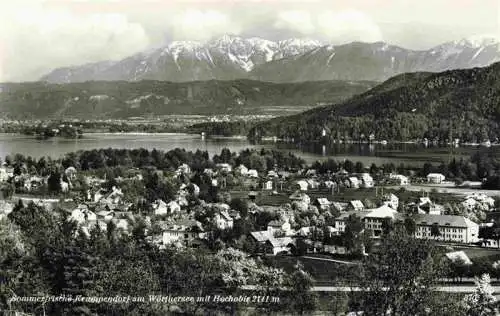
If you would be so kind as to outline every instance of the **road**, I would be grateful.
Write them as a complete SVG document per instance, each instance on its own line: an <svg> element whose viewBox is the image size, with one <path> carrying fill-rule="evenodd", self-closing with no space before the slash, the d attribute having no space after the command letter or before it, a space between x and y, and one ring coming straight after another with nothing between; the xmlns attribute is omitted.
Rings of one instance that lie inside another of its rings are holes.
<svg viewBox="0 0 500 316"><path fill-rule="evenodd" d="M360 263L345 261L339 260L326 258L316 257L307 256L303 256L300 258L310 259L314 260L325 261L337 263L344 264L357 265Z"/></svg>
<svg viewBox="0 0 500 316"><path fill-rule="evenodd" d="M445 187L438 186L416 185L411 184L404 186L388 186L384 188L399 190L397 189L403 188L409 191L413 191L418 192L422 191L429 192L435 190L440 193L447 193L466 196L475 193L482 193L486 195L491 197L500 196L500 190L491 190L473 189L467 188Z"/></svg>
<svg viewBox="0 0 500 316"><path fill-rule="evenodd" d="M448 286L440 286L436 287L436 291L450 293L461 293L466 294L475 292L476 288L475 285L452 285ZM359 287L343 286L315 286L311 288L311 291L316 292L358 292L365 290ZM244 290L255 290L259 288L254 285L246 285L241 288ZM500 296L500 286L492 286L493 292L496 296Z"/></svg>

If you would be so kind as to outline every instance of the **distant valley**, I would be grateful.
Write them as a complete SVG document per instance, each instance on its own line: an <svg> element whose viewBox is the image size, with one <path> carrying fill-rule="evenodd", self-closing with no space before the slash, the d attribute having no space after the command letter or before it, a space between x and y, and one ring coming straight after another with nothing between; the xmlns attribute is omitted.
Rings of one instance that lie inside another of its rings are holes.
<svg viewBox="0 0 500 316"><path fill-rule="evenodd" d="M69 118L92 119L120 119L139 116L150 117L177 114L186 114L271 115L276 116L297 113L314 107L342 102L355 95L366 91L377 84L373 82L355 82L333 81L290 83L278 84L247 80L219 81L213 80L184 83L178 83L159 81L140 81L136 82L110 81L61 84L51 84L44 82L10 83L0 84L0 109L4 118L17 119L50 119Z"/></svg>

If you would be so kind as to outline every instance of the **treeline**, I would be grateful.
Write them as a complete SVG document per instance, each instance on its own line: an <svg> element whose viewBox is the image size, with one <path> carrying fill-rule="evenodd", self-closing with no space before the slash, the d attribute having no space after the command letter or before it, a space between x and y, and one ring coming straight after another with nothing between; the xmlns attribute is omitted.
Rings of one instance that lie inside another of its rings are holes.
<svg viewBox="0 0 500 316"><path fill-rule="evenodd" d="M358 140L373 133L378 140L396 140L405 141L425 138L444 142L458 138L462 142L478 143L489 140L493 141L500 137L500 127L498 119L500 115L500 90L498 86L500 64L495 64L489 67L450 71L415 77L409 81L402 76L387 81L369 91L356 96L341 104L314 109L295 116L277 118L257 125L249 133L249 137L276 136L283 138L292 138L296 141L320 140L324 128L328 139Z"/></svg>
<svg viewBox="0 0 500 316"><path fill-rule="evenodd" d="M333 113L326 113L320 116L312 118L306 113L301 117L297 116L277 118L250 128L247 134L250 139L273 136L287 140L292 139L297 142L325 140L333 141L337 140L350 141L369 141L372 134L376 140L403 141L415 141L425 139L441 142L451 142L457 139L464 143L480 143L488 140L495 141L500 137L500 125L495 121L480 118L475 115L471 115L466 119L452 115L448 118L442 118L418 114L397 112L386 118L377 118L372 115L365 115L356 117L340 116ZM327 136L322 137L324 130ZM312 124L313 120L317 123Z"/></svg>
<svg viewBox="0 0 500 316"><path fill-rule="evenodd" d="M248 135L249 130L257 123L254 121L235 121L233 122L207 122L203 123L195 124L189 127L188 130L192 132L199 133L205 132L208 135L234 136Z"/></svg>
<svg viewBox="0 0 500 316"><path fill-rule="evenodd" d="M35 136L41 138L49 138L57 136L68 138L78 138L82 136L83 132L81 126L74 126L70 123L62 123L52 122L47 124L42 123L38 124L27 123L15 124L3 124L0 128L0 132L7 133L18 133L31 136Z"/></svg>
<svg viewBox="0 0 500 316"><path fill-rule="evenodd" d="M167 304L148 301L149 295L198 297L217 294L234 295L240 294L238 287L244 284L254 284L262 286L262 292L257 289L256 294L273 294L272 288L289 284L292 279L279 270L263 266L260 262L247 258L244 253L229 248L213 254L202 249L184 250L169 248L161 250L151 244L146 235L147 224L139 218L130 218L131 234L124 234L110 221L106 229L92 228L88 234L78 228L74 222L68 221L65 212L50 212L33 204L26 205L18 204L8 218L10 222L0 221L0 234L2 241L0 248L2 272L0 279L0 309L35 313L42 312L48 315L106 315L117 314L164 315L170 313L172 305L187 314L193 314L197 312L210 313L216 310L231 313L241 308L243 304L205 302L201 304L185 302ZM145 297L145 302L125 302L117 304L78 302L24 302L8 301L14 296L58 296L75 297L79 295L86 297ZM290 310L287 305L290 301L286 293L279 293L280 304L253 304L263 312L270 309Z"/></svg>

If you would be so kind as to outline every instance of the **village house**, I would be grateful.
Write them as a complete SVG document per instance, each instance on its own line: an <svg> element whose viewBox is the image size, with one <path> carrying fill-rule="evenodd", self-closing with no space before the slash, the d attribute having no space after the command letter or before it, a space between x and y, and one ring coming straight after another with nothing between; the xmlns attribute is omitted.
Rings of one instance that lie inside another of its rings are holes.
<svg viewBox="0 0 500 316"><path fill-rule="evenodd" d="M410 183L409 178L403 175L397 174L390 174L389 177L390 179L395 181L398 185L409 185Z"/></svg>
<svg viewBox="0 0 500 316"><path fill-rule="evenodd" d="M10 173L6 166L2 166L0 169L0 182L5 182L9 180L10 178L14 176L13 171L14 170L10 170Z"/></svg>
<svg viewBox="0 0 500 316"><path fill-rule="evenodd" d="M168 208L167 203L161 200L156 200L156 201L151 204L151 205L153 209L154 215L161 216L161 215L165 215L167 214L169 209Z"/></svg>
<svg viewBox="0 0 500 316"><path fill-rule="evenodd" d="M445 180L445 176L443 174L437 173L429 173L427 176L427 182L434 184L440 184Z"/></svg>
<svg viewBox="0 0 500 316"><path fill-rule="evenodd" d="M314 205L318 207L318 209L323 210L329 210L331 205L331 202L326 198L317 198Z"/></svg>
<svg viewBox="0 0 500 316"><path fill-rule="evenodd" d="M267 177L272 179L277 178L279 177L276 171L272 170L268 171Z"/></svg>
<svg viewBox="0 0 500 316"><path fill-rule="evenodd" d="M225 210L222 210L215 214L214 220L215 226L219 229L223 230L228 229L232 229L234 225L234 222L233 217L230 216L229 212Z"/></svg>
<svg viewBox="0 0 500 316"><path fill-rule="evenodd" d="M68 218L68 220L70 220L74 221L78 224L81 225L86 222L91 221L96 221L97 217L95 213L90 210L87 205L83 204L79 204L74 210L72 210L71 214Z"/></svg>
<svg viewBox="0 0 500 316"><path fill-rule="evenodd" d="M177 168L176 173L177 176L184 175L188 175L192 172L191 171L190 167L186 164L182 164Z"/></svg>
<svg viewBox="0 0 500 316"><path fill-rule="evenodd" d="M440 215L445 212L444 211L444 207L431 201L429 197L420 197L417 202L417 213L420 214ZM411 203L409 206L411 207Z"/></svg>
<svg viewBox="0 0 500 316"><path fill-rule="evenodd" d="M200 222L193 220L182 220L176 222L172 224L162 223L160 225L162 232L162 241L164 245L173 244L179 244L185 246L190 246L195 239L203 237L203 228Z"/></svg>
<svg viewBox="0 0 500 316"><path fill-rule="evenodd" d="M232 166L230 164L226 163L218 163L220 164L216 164L216 169L224 173L228 173L232 172Z"/></svg>
<svg viewBox="0 0 500 316"><path fill-rule="evenodd" d="M495 199L483 193L481 193L475 192L465 197L466 200L471 199L473 199L479 203L486 205L489 208L493 208L495 205Z"/></svg>
<svg viewBox="0 0 500 316"><path fill-rule="evenodd" d="M313 177L317 176L317 170L315 169L308 169L305 174L306 177Z"/></svg>
<svg viewBox="0 0 500 316"><path fill-rule="evenodd" d="M12 212L14 208L14 204L6 201L4 200L0 200L0 220L6 217Z"/></svg>
<svg viewBox="0 0 500 316"><path fill-rule="evenodd" d="M310 197L306 194L304 192L296 191L290 196L289 197L289 198L291 202L296 202L306 204L304 205L309 206L311 202Z"/></svg>
<svg viewBox="0 0 500 316"><path fill-rule="evenodd" d="M270 222L269 221L267 229L273 236L276 234L282 234L286 236L289 236L293 234L293 232L291 228L291 226L288 220L274 220Z"/></svg>
<svg viewBox="0 0 500 316"><path fill-rule="evenodd" d="M353 210L355 211L359 211L364 209L365 208L363 203L359 200L351 200L348 204L346 210L349 211Z"/></svg>
<svg viewBox="0 0 500 316"><path fill-rule="evenodd" d="M101 210L96 212L96 213L98 220L99 221L103 221L107 223L108 222L112 220L115 216L115 212L114 210L104 209L106 210Z"/></svg>
<svg viewBox="0 0 500 316"><path fill-rule="evenodd" d="M241 164L242 165L237 166L234 170L235 174L243 176L246 176L248 173L249 169L245 166Z"/></svg>
<svg viewBox="0 0 500 316"><path fill-rule="evenodd" d="M251 170L248 170L247 176L251 178L258 178L259 176L258 171L254 169L249 169Z"/></svg>
<svg viewBox="0 0 500 316"><path fill-rule="evenodd" d="M75 167L71 166L67 168L66 168L64 172L64 173L69 180L74 180L76 179L77 171Z"/></svg>
<svg viewBox="0 0 500 316"><path fill-rule="evenodd" d="M399 199L397 196L392 193L384 195L383 200L383 204L388 206L395 210L397 210L399 206Z"/></svg>
<svg viewBox="0 0 500 316"><path fill-rule="evenodd" d="M392 220L395 220L399 213L397 211L386 205L384 205L378 208L368 210L367 209L368 213L364 215L363 220L365 224L365 229L369 229L373 232L373 236L378 237L382 235L383 229L383 222L388 218Z"/></svg>
<svg viewBox="0 0 500 316"><path fill-rule="evenodd" d="M321 183L314 179L308 179L306 180L308 187L308 189L315 190L319 188L320 184Z"/></svg>
<svg viewBox="0 0 500 316"><path fill-rule="evenodd" d="M386 218L396 219L398 213L390 207L384 205L378 208L363 210L358 210L350 211L341 215L335 219L335 227L339 233L344 233L346 228L346 224L351 214L360 218L364 224L365 228L371 230L373 233L374 237L380 236L382 232L382 225Z"/></svg>
<svg viewBox="0 0 500 316"><path fill-rule="evenodd" d="M215 171L213 169L209 168L205 168L203 172L206 175L210 177L213 177L215 175Z"/></svg>
<svg viewBox="0 0 500 316"><path fill-rule="evenodd" d="M258 231L252 232L251 231L250 236L254 241L256 245L256 251L257 253L261 253L265 251L265 243L272 238L274 238L273 233L273 232L269 230L264 230L266 231Z"/></svg>
<svg viewBox="0 0 500 316"><path fill-rule="evenodd" d="M459 261L466 265L470 265L469 266L473 264L469 257L467 255L464 251L455 251L451 252L445 253L446 258L452 262L456 262Z"/></svg>
<svg viewBox="0 0 500 316"><path fill-rule="evenodd" d="M181 205L176 201L170 201L166 206L169 214L179 213L181 210Z"/></svg>
<svg viewBox="0 0 500 316"><path fill-rule="evenodd" d="M442 215L419 214L412 217L415 221L417 227L415 235L418 238L424 238L435 239L443 241L466 243L474 243L478 241L479 229L479 225L473 222L464 216ZM439 236L432 236L432 226L437 225L439 229Z"/></svg>
<svg viewBox="0 0 500 316"><path fill-rule="evenodd" d="M273 181L269 180L268 180L264 182L263 185L263 190L272 190L273 188Z"/></svg>
<svg viewBox="0 0 500 316"><path fill-rule="evenodd" d="M129 230L130 226L128 220L123 218L119 219L115 218L111 220L115 225L117 230L125 234L129 234L130 233Z"/></svg>
<svg viewBox="0 0 500 316"><path fill-rule="evenodd" d="M295 246L295 240L290 237L283 237L279 238L271 238L266 241L264 246L265 248L265 253L276 255L280 253L290 253L291 249L296 247Z"/></svg>
<svg viewBox="0 0 500 316"><path fill-rule="evenodd" d="M24 189L28 191L32 191L38 189L43 186L46 181L44 178L37 176L32 176L25 180L24 181L24 186L23 184Z"/></svg>
<svg viewBox="0 0 500 316"><path fill-rule="evenodd" d="M361 186L364 188L372 188L374 185L374 181L372 177L371 177L369 173L363 173L361 176Z"/></svg>
<svg viewBox="0 0 500 316"><path fill-rule="evenodd" d="M336 182L329 180L327 180L323 182L324 187L328 189L335 188L336 188L337 184Z"/></svg>
<svg viewBox="0 0 500 316"><path fill-rule="evenodd" d="M299 180L295 182L296 186L297 189L301 191L307 191L309 186L308 182L305 180Z"/></svg>
<svg viewBox="0 0 500 316"><path fill-rule="evenodd" d="M351 188L358 189L360 186L360 182L358 178L356 177L349 177L348 179L349 187Z"/></svg>
<svg viewBox="0 0 500 316"><path fill-rule="evenodd" d="M340 202L332 201L331 204L331 208L336 211L341 212L346 211L348 207L349 203L344 202Z"/></svg>

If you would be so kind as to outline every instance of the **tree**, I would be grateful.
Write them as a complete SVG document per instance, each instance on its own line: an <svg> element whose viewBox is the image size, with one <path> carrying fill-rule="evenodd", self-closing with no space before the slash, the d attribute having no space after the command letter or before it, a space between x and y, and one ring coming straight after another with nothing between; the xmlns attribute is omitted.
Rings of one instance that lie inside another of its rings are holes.
<svg viewBox="0 0 500 316"><path fill-rule="evenodd" d="M397 227L392 233L382 238L378 251L365 258L359 276L359 283L362 288L367 289L362 298L361 307L365 315L384 315L388 312L392 315L417 315L426 314L429 309L432 314L437 314L434 306L428 302L432 301L437 280L444 275L444 268L440 253L431 240L416 239L408 235L403 228Z"/></svg>
<svg viewBox="0 0 500 316"><path fill-rule="evenodd" d="M52 171L49 176L47 181L48 187L48 191L51 193L59 193L61 190L61 176L58 172L54 171Z"/></svg>
<svg viewBox="0 0 500 316"><path fill-rule="evenodd" d="M362 248L362 242L360 237L362 232L364 228L364 225L362 221L358 216L354 215L350 215L347 220L346 225L345 231L343 236L345 245L349 251L354 252L361 252Z"/></svg>
<svg viewBox="0 0 500 316"><path fill-rule="evenodd" d="M496 299L493 293L494 291L490 284L490 276L487 274L483 274L480 278L476 278L475 282L476 284L476 289L475 293L469 295L464 299L468 316L490 316L498 315L499 311L494 305Z"/></svg>
<svg viewBox="0 0 500 316"><path fill-rule="evenodd" d="M440 228L439 230L439 225L437 223L433 223L435 224L432 224L430 233L432 237L437 238L435 237L440 237L441 235Z"/></svg>
<svg viewBox="0 0 500 316"><path fill-rule="evenodd" d="M382 220L381 229L382 227L382 233L383 235L387 235L391 233L394 229L395 228L393 219L391 217L387 217Z"/></svg>
<svg viewBox="0 0 500 316"><path fill-rule="evenodd" d="M239 213L242 218L246 218L248 214L248 202L240 198L235 198L231 200L230 204L229 204L231 208L239 212Z"/></svg>
<svg viewBox="0 0 500 316"><path fill-rule="evenodd" d="M450 263L450 272L452 276L452 277L457 279L461 282L463 277L466 276L469 270L469 266L466 263L463 258L459 257L458 258L454 258Z"/></svg>
<svg viewBox="0 0 500 316"><path fill-rule="evenodd" d="M404 226L407 233L412 236L415 234L416 230L416 223L414 219L409 217L406 217L404 221Z"/></svg>
<svg viewBox="0 0 500 316"><path fill-rule="evenodd" d="M313 281L312 277L306 272L302 270L300 266L298 266L296 271L290 276L290 283L291 291L289 292L290 298L290 310L298 312L299 315L303 315L305 312L309 312L314 311L318 303L318 298L315 292L311 292Z"/></svg>

